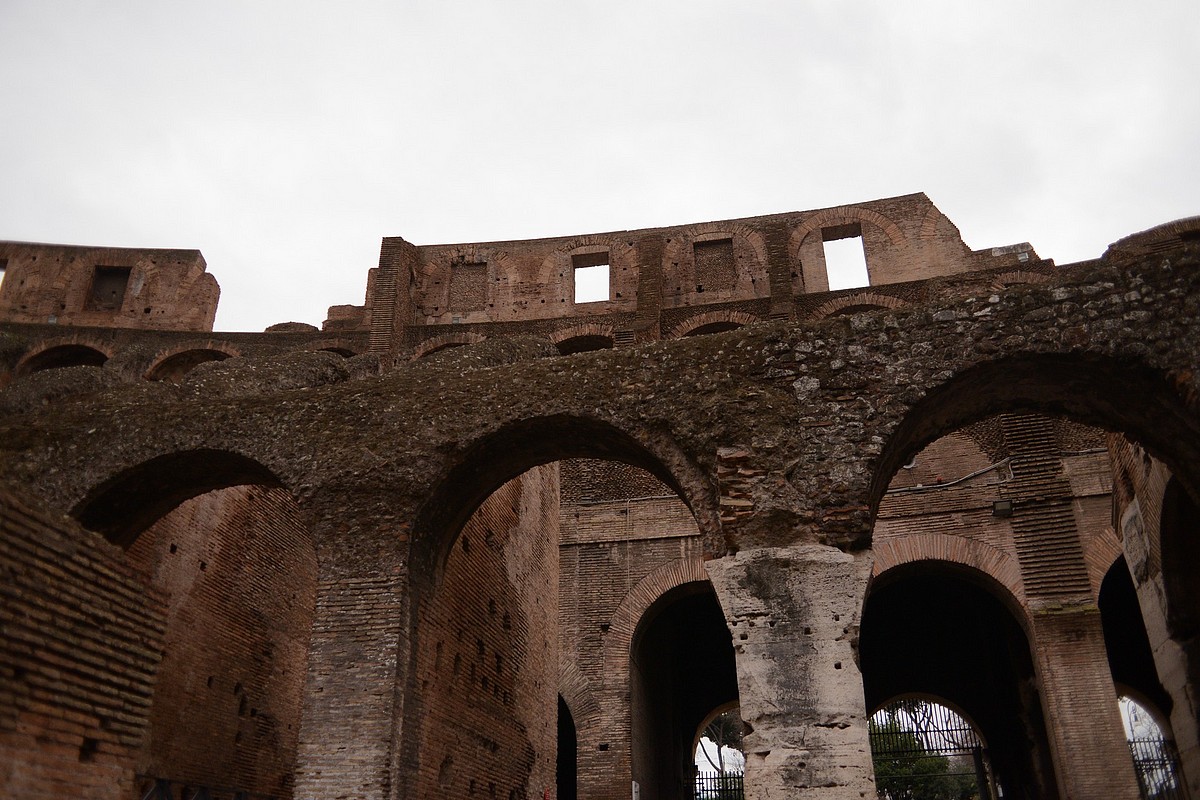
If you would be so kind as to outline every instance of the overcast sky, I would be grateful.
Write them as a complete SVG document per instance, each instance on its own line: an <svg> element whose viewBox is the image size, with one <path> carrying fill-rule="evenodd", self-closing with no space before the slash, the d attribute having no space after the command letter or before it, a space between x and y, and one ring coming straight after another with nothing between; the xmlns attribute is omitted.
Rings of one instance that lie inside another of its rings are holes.
<svg viewBox="0 0 1200 800"><path fill-rule="evenodd" d="M675 224L817 208L924 190L977 249L1026 241L1061 264L1097 256L1116 238L1174 218L1200 214L1200 1L858 2L851 0L636 2L297 2L0 0L0 239L143 247L199 248L223 289L217 328L254 331L287 319L320 324L328 305L363 302L367 270L376 265L381 237L398 235L418 244L527 238Z"/></svg>

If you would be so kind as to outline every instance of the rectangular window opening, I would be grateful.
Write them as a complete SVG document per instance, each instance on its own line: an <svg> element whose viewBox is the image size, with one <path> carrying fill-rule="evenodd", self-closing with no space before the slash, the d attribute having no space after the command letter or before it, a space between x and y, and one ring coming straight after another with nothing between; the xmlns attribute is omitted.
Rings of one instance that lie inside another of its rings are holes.
<svg viewBox="0 0 1200 800"><path fill-rule="evenodd" d="M604 252L574 255L572 259L574 286L574 304L609 301L611 299L610 288L610 269L608 253Z"/></svg>
<svg viewBox="0 0 1200 800"><path fill-rule="evenodd" d="M822 228L822 235L829 290L834 290L865 287L870 285L861 228L858 223Z"/></svg>
<svg viewBox="0 0 1200 800"><path fill-rule="evenodd" d="M5 275L7 267L7 259L0 259L0 287L2 287L4 282Z"/></svg>
<svg viewBox="0 0 1200 800"><path fill-rule="evenodd" d="M89 310L118 310L122 306L131 271L131 267L96 266L93 278L92 290L87 305Z"/></svg>

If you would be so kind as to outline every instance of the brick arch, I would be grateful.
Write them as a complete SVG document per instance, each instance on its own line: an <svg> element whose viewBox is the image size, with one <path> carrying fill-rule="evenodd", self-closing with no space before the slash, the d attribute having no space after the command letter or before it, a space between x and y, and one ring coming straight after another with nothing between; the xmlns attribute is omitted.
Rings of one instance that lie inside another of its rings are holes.
<svg viewBox="0 0 1200 800"><path fill-rule="evenodd" d="M614 335L614 328L611 323L595 322L583 322L553 331L548 337L555 346L570 339L587 336L604 337L611 339Z"/></svg>
<svg viewBox="0 0 1200 800"><path fill-rule="evenodd" d="M1019 564L1014 556L990 545L962 536L943 534L915 534L892 539L876 544L873 549L875 558L871 579L873 583L882 575L901 566L923 562L933 562L959 565L991 579L1007 593L1014 607L1025 608L1025 595Z"/></svg>
<svg viewBox="0 0 1200 800"><path fill-rule="evenodd" d="M793 263L800 263L800 248L805 239L812 233L822 228L856 222L866 222L883 230L894 246L902 246L906 244L907 238L897 224L889 218L874 210L853 206L844 206L817 212L805 218L793 231L789 239L789 253Z"/></svg>
<svg viewBox="0 0 1200 800"><path fill-rule="evenodd" d="M689 583L710 583L710 578L700 557L676 560L661 566L642 579L627 593L610 618L608 631L603 642L603 662L606 675L623 674L625 662L629 659L634 636L639 624L652 605L671 590Z"/></svg>
<svg viewBox="0 0 1200 800"><path fill-rule="evenodd" d="M17 363L13 370L14 377L20 377L45 368L56 368L52 366L48 367L38 367L40 361L53 360L55 353L60 353L70 361L70 352L78 352L80 356L86 356L88 351L103 357L102 363L113 357L115 351L111 345L96 341L84 335L75 335L42 342L37 349L27 352ZM70 363L55 366L70 366ZM87 363L82 360L76 363Z"/></svg>
<svg viewBox="0 0 1200 800"><path fill-rule="evenodd" d="M1096 534L1084 543L1084 556L1094 597L1098 600L1100 588L1106 575L1115 563L1124 556L1123 544L1116 534L1112 527L1107 527L1102 531Z"/></svg>
<svg viewBox="0 0 1200 800"><path fill-rule="evenodd" d="M921 240L934 239L937 235L937 227L940 221L947 219L931 202L921 223L920 231L918 235Z"/></svg>
<svg viewBox="0 0 1200 800"><path fill-rule="evenodd" d="M488 295L491 296L491 288L497 274L512 272L511 258L507 251L491 246L480 244L463 244L436 248L417 267L415 276L418 293L424 296L427 303L435 295L443 311L454 311L449 306L451 276L453 265L467 263L487 263L487 275ZM441 286L436 295L432 294L434 280L441 281Z"/></svg>
<svg viewBox="0 0 1200 800"><path fill-rule="evenodd" d="M832 299L819 306L811 312L810 317L815 320L825 319L846 308L861 306L871 306L886 309L897 309L909 306L906 302L898 298L878 293L867 292L840 296Z"/></svg>
<svg viewBox="0 0 1200 800"><path fill-rule="evenodd" d="M734 223L710 222L688 226L681 232L671 237L671 241L666 244L665 250L666 260L681 261L689 256L688 251L693 244L724 239L742 239L753 251L757 262L755 266L765 275L767 267L767 257L765 241L761 233L745 225Z"/></svg>
<svg viewBox="0 0 1200 800"><path fill-rule="evenodd" d="M565 240L541 261L537 274L537 284L544 291L553 290L556 299L573 300L567 291L568 277L572 268L571 256L608 250L610 269L614 271L609 280L615 288L618 278L616 272L621 266L634 267L633 247L627 239L618 234L590 234ZM636 274L632 282L636 287Z"/></svg>
<svg viewBox="0 0 1200 800"><path fill-rule="evenodd" d="M453 346L480 343L488 338L484 335L472 332L458 332L439 335L418 344L414 349L410 360L417 360L440 350Z"/></svg>
<svg viewBox="0 0 1200 800"><path fill-rule="evenodd" d="M588 679L574 662L561 653L559 659L558 693L570 711L578 732L582 728L591 728L599 724L601 708Z"/></svg>
<svg viewBox="0 0 1200 800"><path fill-rule="evenodd" d="M665 338L670 339L683 338L693 331L704 326L719 323L731 323L741 326L747 325L762 321L760 317L742 311L726 310L716 310L702 313L689 317L673 327Z"/></svg>

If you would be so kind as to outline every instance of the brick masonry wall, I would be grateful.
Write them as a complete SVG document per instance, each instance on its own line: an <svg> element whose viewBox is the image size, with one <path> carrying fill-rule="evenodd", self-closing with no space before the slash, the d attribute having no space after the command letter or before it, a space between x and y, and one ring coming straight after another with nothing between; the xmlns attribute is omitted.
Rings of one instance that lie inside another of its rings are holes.
<svg viewBox="0 0 1200 800"><path fill-rule="evenodd" d="M145 586L117 548L65 518L43 512L0 490L0 676L0 797L28 800L73 797L101 800L133 797L134 759L144 739L157 661L165 626L165 597Z"/></svg>
<svg viewBox="0 0 1200 800"><path fill-rule="evenodd" d="M207 272L204 259L198 250L176 250L88 247L0 242L0 261L6 262L6 276L0 288L0 321L23 323L40 323L186 331L212 331L220 290L214 277ZM124 271L124 279L108 287L104 270Z"/></svg>
<svg viewBox="0 0 1200 800"><path fill-rule="evenodd" d="M553 464L531 470L498 489L471 517L450 551L439 588L420 604L415 672L422 711L416 718L420 727L399 746L419 748L413 798L474 797L508 800L554 794L557 741L557 641L558 580L554 558L558 539L558 466Z"/></svg>
<svg viewBox="0 0 1200 800"><path fill-rule="evenodd" d="M828 291L823 241L825 229L855 227L861 231L872 287L995 267L1023 267L1039 260L1028 245L973 252L963 243L956 227L922 193L834 208L672 227L533 240L423 246L416 248L417 260L392 284L377 284L377 289L395 296L368 298L368 304L409 308L404 297L413 296L412 316L396 319L399 325L498 324L570 318L595 318L649 311L654 318L664 310L773 299L773 295L797 295ZM610 297L605 302L574 303L573 258L595 258L606 255L610 268ZM653 286L641 286L642 274L651 275ZM400 239L384 239L384 250ZM774 306L789 308L789 297Z"/></svg>
<svg viewBox="0 0 1200 800"><path fill-rule="evenodd" d="M167 598L167 627L147 740L138 757L138 772L152 777L263 793L285 798L291 796L307 653L315 599L316 557L312 543L291 496L283 490L241 485L188 500L141 535L128 551L129 560L153 588Z"/></svg>
<svg viewBox="0 0 1200 800"><path fill-rule="evenodd" d="M634 702L630 655L627 651L606 659L607 639L617 634L611 627L623 604L629 603L637 586L658 571L701 555L702 547L696 523L689 509L663 484L643 470L614 462L580 460L563 463L563 501L560 519L560 634L561 658L589 687L596 714L577 715L579 796L591 798L627 798L632 767L631 738L637 708L647 712L654 704Z"/></svg>

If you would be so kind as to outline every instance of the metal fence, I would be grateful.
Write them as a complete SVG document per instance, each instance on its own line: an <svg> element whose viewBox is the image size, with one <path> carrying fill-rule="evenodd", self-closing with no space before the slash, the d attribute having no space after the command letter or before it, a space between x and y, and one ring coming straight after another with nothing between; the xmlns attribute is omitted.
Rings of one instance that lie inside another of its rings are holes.
<svg viewBox="0 0 1200 800"><path fill-rule="evenodd" d="M696 776L694 794L695 800L744 800L743 775L739 773L697 772Z"/></svg>
<svg viewBox="0 0 1200 800"><path fill-rule="evenodd" d="M988 800L998 796L986 750L971 723L941 704L915 700L905 700L890 705L873 716L869 723L870 738L878 795L885 800Z"/></svg>
<svg viewBox="0 0 1200 800"><path fill-rule="evenodd" d="M1171 743L1160 736L1131 737L1128 741L1132 756L1141 794L1142 800L1184 800L1184 793L1178 778L1180 772L1177 757Z"/></svg>

